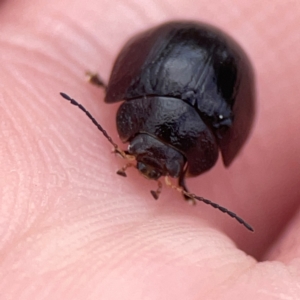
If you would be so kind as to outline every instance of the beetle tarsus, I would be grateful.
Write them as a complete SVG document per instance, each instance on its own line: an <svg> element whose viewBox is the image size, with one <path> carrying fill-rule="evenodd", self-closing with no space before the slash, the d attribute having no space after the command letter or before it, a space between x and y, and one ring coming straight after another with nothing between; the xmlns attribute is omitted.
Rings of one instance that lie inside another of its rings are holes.
<svg viewBox="0 0 300 300"><path fill-rule="evenodd" d="M159 196L156 191L151 190L150 192L154 199L157 200L158 200Z"/></svg>
<svg viewBox="0 0 300 300"><path fill-rule="evenodd" d="M88 71L87 70L86 75L88 79L88 82L92 84L105 89L106 91L107 86L101 78L97 73L93 73L93 72Z"/></svg>
<svg viewBox="0 0 300 300"><path fill-rule="evenodd" d="M157 180L158 187L156 191L151 190L150 192L154 199L156 200L158 199L160 194L162 190L162 184L160 180Z"/></svg>
<svg viewBox="0 0 300 300"><path fill-rule="evenodd" d="M115 173L123 177L127 177L127 176L126 172L121 169L122 170L119 170Z"/></svg>

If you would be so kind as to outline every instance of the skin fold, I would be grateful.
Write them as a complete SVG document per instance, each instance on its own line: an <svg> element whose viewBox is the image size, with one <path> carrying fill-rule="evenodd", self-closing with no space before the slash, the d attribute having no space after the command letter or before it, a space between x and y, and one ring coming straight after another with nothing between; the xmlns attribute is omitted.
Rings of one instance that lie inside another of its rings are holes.
<svg viewBox="0 0 300 300"><path fill-rule="evenodd" d="M300 121L299 87L300 41L300 7L297 1L191 1L80 1L2 0L0 4L1 43L0 96L0 299L73 299L131 299L188 299L300 299L300 215L299 211L300 195L300 140L298 136ZM220 160L212 170L196 178L187 179L187 185L192 192L216 202L238 214L254 227L255 232L251 233L228 216L201 203L193 207L184 202L180 194L165 187L158 201L154 201L149 192L157 187L156 183L145 179L131 168L126 179L115 174L126 162L110 153L112 147L85 115L59 96L59 92L65 92L85 106L124 150L126 145L121 144L116 132L115 115L119 104L108 105L103 102L104 91L86 83L85 71L97 72L107 81L115 58L123 44L136 33L160 23L175 19L188 19L210 23L220 28L235 38L247 52L254 66L257 87L256 116L250 138L230 167L226 169Z"/></svg>

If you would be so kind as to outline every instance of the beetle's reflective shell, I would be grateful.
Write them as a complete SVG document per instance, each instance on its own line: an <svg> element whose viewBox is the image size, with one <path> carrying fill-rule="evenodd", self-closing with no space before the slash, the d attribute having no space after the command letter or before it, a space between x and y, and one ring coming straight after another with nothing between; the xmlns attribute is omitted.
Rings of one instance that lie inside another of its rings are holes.
<svg viewBox="0 0 300 300"><path fill-rule="evenodd" d="M116 60L107 89L105 101L109 103L124 101L119 108L117 116L117 129L123 142L129 142L129 153L135 155L138 163L138 169L150 178L156 179L163 175L178 177L184 172L191 176L196 176L209 169L215 164L220 148L225 166L230 164L248 137L254 114L254 95L253 72L247 57L240 47L229 37L222 32L208 25L188 22L171 22L151 29L136 36L125 45Z"/></svg>

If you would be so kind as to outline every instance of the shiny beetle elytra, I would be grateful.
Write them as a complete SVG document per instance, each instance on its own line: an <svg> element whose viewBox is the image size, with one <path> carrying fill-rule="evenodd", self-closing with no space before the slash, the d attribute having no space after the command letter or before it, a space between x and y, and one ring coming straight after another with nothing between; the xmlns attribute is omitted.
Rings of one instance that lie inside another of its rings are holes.
<svg viewBox="0 0 300 300"><path fill-rule="evenodd" d="M253 71L246 55L235 41L219 30L207 25L191 22L170 22L148 30L134 37L124 46L116 60L107 86L95 75L90 75L90 81L106 88L105 103L122 102L117 113L117 129L122 142L129 143L128 150L121 150L117 144L113 142L106 132L82 106L62 92L63 97L86 112L91 119L114 147L116 152L129 161L117 174L126 176L125 170L130 166L135 166L146 178L158 181L158 189L150 192L156 200L161 192L162 185L158 178L165 176L167 185L180 191L187 200L200 200L228 214L253 231L252 227L235 214L217 204L188 192L184 179L189 176L196 176L208 170L216 163L220 150L225 166L229 166L248 137L254 117L254 88ZM178 178L178 186L173 186L168 177Z"/></svg>

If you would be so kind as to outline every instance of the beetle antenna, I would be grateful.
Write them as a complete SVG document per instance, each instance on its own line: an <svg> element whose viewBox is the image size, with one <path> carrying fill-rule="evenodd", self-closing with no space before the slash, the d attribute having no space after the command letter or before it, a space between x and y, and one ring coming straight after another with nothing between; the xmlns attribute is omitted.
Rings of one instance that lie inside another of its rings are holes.
<svg viewBox="0 0 300 300"><path fill-rule="evenodd" d="M168 176L165 176L165 179L166 185L176 190L181 193L194 203L196 199L197 200L200 201L217 209L224 213L225 213L236 220L241 224L245 226L248 230L254 232L254 229L240 217L238 215L224 207L223 207L216 203L212 202L212 201L202 197L198 196L187 191L182 187L176 186L171 183Z"/></svg>
<svg viewBox="0 0 300 300"><path fill-rule="evenodd" d="M225 213L236 220L241 224L245 226L248 230L254 232L254 229L240 217L238 215L224 207L220 206L220 205L202 197L194 195L194 194L187 193L184 191L183 190L183 194L190 198L192 199L190 200L196 200L201 201L219 210L224 213Z"/></svg>
<svg viewBox="0 0 300 300"><path fill-rule="evenodd" d="M83 106L75 100L66 94L61 92L60 94L63 98L67 100L72 104L76 106L83 111L98 129L98 130L102 132L102 133L106 138L113 146L114 148L114 152L118 153L119 154L124 158L127 158L127 156L124 151L119 148L118 146L112 139L108 134L103 128L95 119L90 113L90 112L85 109L84 106Z"/></svg>

